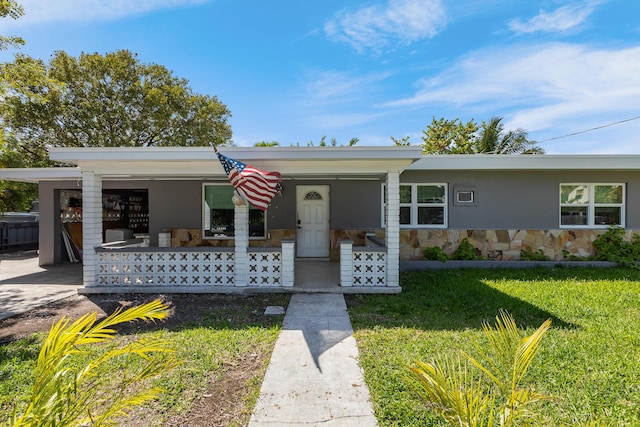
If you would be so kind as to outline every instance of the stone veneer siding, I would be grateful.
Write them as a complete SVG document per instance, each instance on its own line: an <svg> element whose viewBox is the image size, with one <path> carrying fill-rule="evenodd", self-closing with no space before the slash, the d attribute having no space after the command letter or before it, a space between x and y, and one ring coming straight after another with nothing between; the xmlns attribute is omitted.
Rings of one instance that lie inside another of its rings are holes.
<svg viewBox="0 0 640 427"><path fill-rule="evenodd" d="M225 247L234 247L234 239L202 239L202 230L198 229L171 229L171 247L195 247L202 246ZM347 239L353 240L355 246L364 246L366 230L330 230L330 259L333 261L339 261L340 253L340 240ZM282 240L295 240L296 234L295 229L268 229L268 239L263 239L249 240L249 247L280 247ZM384 239L384 232L380 232L380 236Z"/></svg>
<svg viewBox="0 0 640 427"><path fill-rule="evenodd" d="M477 249L483 258L497 260L519 260L521 248L529 247L535 252L541 249L552 260L563 260L563 249L572 255L583 257L593 255L592 242L607 229L569 229L533 230L515 229L511 230L433 229L400 229L400 260L422 260L425 247L441 247L446 254L451 255L465 237ZM374 233L377 238L384 239L385 233L383 229L376 230L330 230L330 260L339 262L340 252L340 240L352 240L354 246L373 245L366 241L366 232ZM172 229L172 247L214 246L219 247L233 247L235 240L202 239L202 232L198 229ZM287 229L268 229L270 239L250 240L249 247L280 247L282 240L295 240L295 230ZM626 236L629 240L638 230L626 230Z"/></svg>
<svg viewBox="0 0 640 427"><path fill-rule="evenodd" d="M607 231L606 229L574 229L528 230L519 229L507 230L476 230L466 229L456 230L444 229L440 230L428 229L403 229L400 234L400 252L402 260L414 260L423 259L423 250L427 247L441 247L446 254L451 255L456 249L461 241L466 238L480 253L483 258L498 260L520 260L520 249L528 247L535 252L541 249L551 260L563 260L563 250L574 256L586 257L594 254L592 243L597 237ZM626 236L629 240L637 230L626 230Z"/></svg>
<svg viewBox="0 0 640 427"><path fill-rule="evenodd" d="M202 246L223 247L234 247L235 241L233 238L227 239L218 239L202 238L202 229L171 229L171 247L198 247ZM282 240L295 240L295 230L281 229L268 229L269 239L257 239L255 240L249 239L249 247L280 247Z"/></svg>

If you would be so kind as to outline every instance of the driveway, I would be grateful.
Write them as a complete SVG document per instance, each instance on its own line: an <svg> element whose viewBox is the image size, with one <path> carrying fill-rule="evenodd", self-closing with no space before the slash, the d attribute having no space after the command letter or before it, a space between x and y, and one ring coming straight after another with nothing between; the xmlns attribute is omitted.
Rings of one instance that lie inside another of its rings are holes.
<svg viewBox="0 0 640 427"><path fill-rule="evenodd" d="M0 254L0 320L10 317L70 296L77 295L77 289L82 287L82 267L80 263L41 267L38 264L37 250Z"/></svg>

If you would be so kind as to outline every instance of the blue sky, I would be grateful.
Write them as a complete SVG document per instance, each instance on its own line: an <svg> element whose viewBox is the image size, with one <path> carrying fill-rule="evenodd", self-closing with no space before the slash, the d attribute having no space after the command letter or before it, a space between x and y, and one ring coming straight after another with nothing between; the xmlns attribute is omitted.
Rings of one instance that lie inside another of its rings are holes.
<svg viewBox="0 0 640 427"><path fill-rule="evenodd" d="M414 144L421 142L420 136L433 117L481 121L502 115L507 129L523 128L549 153L640 153L640 40L640 0L523 1L519 0L384 0L347 1L329 0L19 0L27 14L15 22L4 19L0 31L4 35L20 35L28 42L21 52L47 60L56 49L76 55L83 51L104 53L124 48L137 53L142 62L162 64L188 81L195 92L217 96L232 112L233 141L239 146L250 146L259 141L278 141L282 145L318 143L323 135L345 145L353 136L360 139L359 145L392 145L390 138L409 136ZM567 137L562 136L602 126L608 127ZM8 60L13 51L0 55L0 60Z"/></svg>

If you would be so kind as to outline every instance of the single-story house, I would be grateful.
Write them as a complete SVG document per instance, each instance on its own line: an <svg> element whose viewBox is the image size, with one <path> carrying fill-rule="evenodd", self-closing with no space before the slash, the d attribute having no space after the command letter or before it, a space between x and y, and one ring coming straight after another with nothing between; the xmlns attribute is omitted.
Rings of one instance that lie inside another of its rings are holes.
<svg viewBox="0 0 640 427"><path fill-rule="evenodd" d="M489 260L518 260L522 248L541 250L553 260L561 260L568 254L586 256L592 252L591 242L610 226L621 226L630 234L640 228L640 155L422 155L420 147L286 147L220 148L224 155L263 170L282 173L282 192L274 198L266 211L232 203L233 189L212 148L163 147L159 148L51 148L50 158L73 166L56 169L0 169L0 179L39 182L40 232L40 265L48 265L82 259L85 292L172 291L216 292L242 288L292 288L296 263L302 260L331 260L339 263L341 287L354 291L399 292L399 261L421 259L425 247L436 246L451 254L465 237Z"/></svg>

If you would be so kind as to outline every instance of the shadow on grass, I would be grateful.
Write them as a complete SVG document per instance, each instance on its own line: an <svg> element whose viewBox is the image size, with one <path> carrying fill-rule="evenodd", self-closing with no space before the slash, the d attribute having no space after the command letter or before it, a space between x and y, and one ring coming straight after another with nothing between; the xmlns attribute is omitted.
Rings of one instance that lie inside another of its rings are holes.
<svg viewBox="0 0 640 427"><path fill-rule="evenodd" d="M541 307L519 298L509 295L486 284L486 280L511 280L515 282L526 281L535 287L537 281L550 280L561 280L565 278L582 278L589 280L599 275L610 278L612 273L612 269L558 269L536 268L523 270L483 270L475 269L453 270L434 270L406 273L401 274L402 293L395 295L347 295L347 306L355 329L372 328L376 326L389 327L411 327L427 330L448 330L481 329L484 321L493 322L501 309L511 313L521 328L537 328L541 323L550 318L554 327L567 328L577 328L577 325L567 322Z"/></svg>

